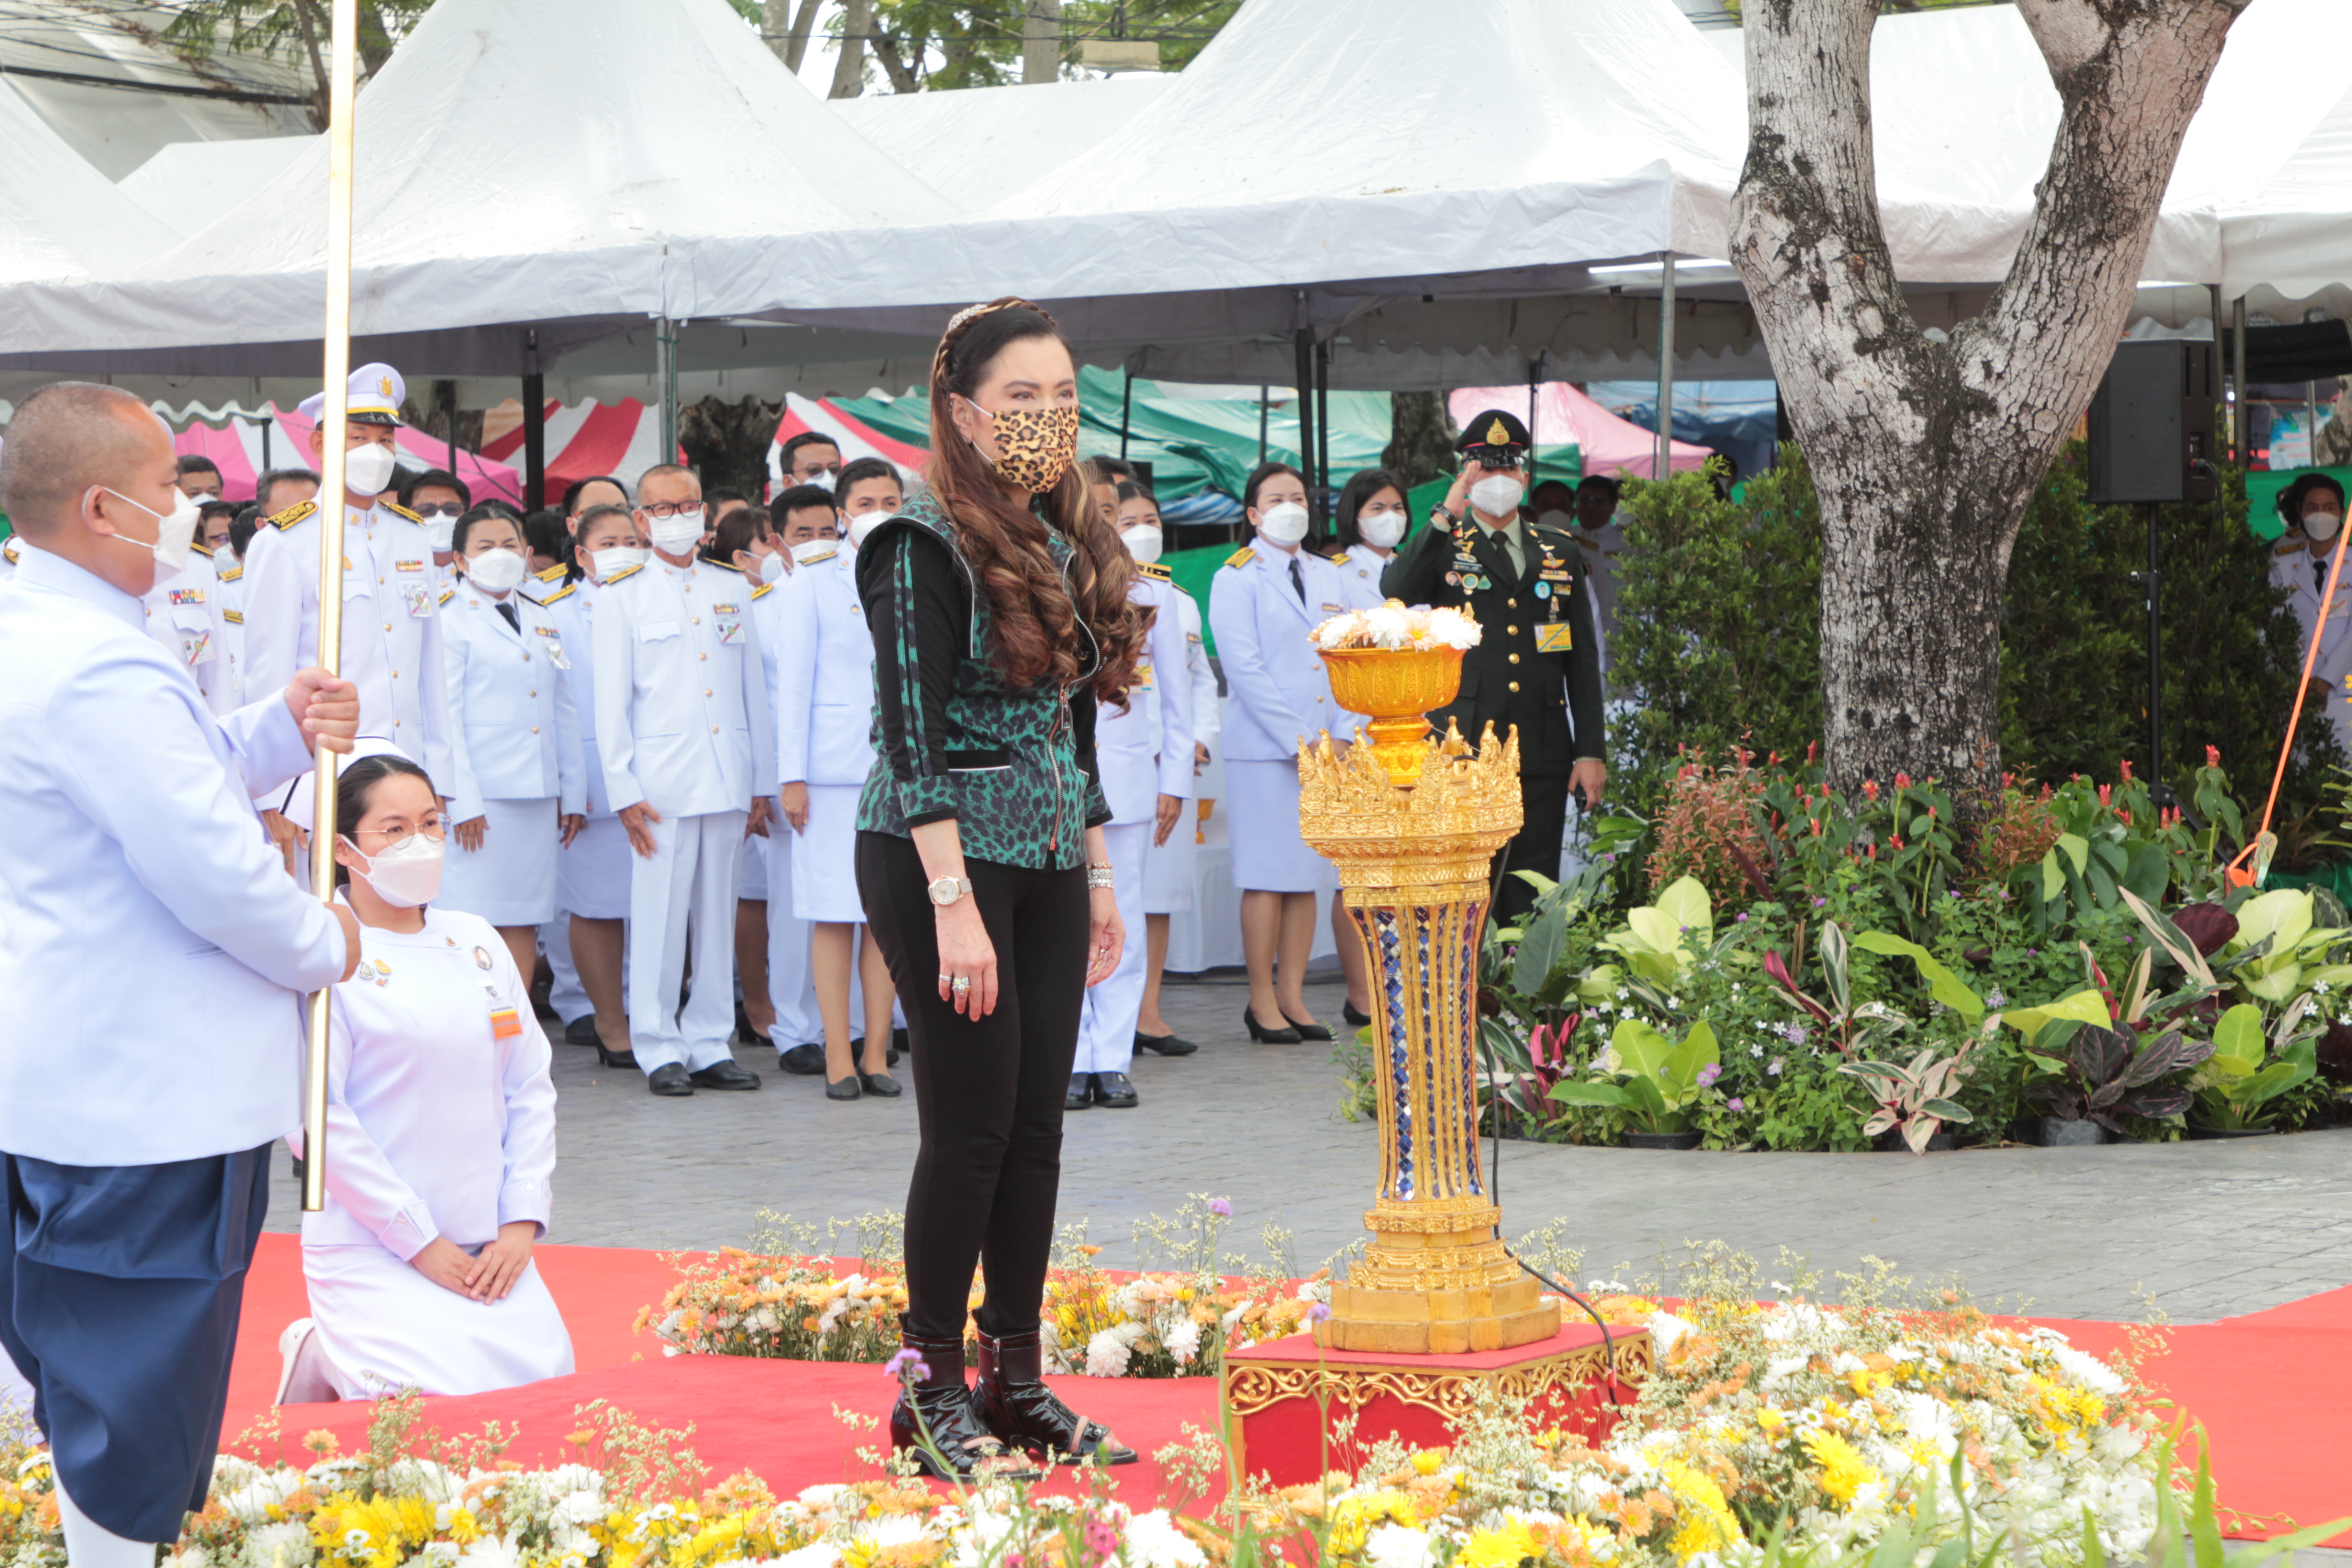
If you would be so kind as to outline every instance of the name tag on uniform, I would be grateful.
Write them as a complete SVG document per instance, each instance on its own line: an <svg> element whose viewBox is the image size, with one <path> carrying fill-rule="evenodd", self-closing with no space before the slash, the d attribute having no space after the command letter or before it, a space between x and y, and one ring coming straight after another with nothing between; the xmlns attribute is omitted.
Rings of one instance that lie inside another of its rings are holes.
<svg viewBox="0 0 2352 1568"><path fill-rule="evenodd" d="M428 618L435 613L435 600L430 584L424 582L404 582L399 587L410 616L415 618Z"/></svg>
<svg viewBox="0 0 2352 1568"><path fill-rule="evenodd" d="M495 1007L489 1012L494 1038L503 1039L518 1037L523 1032L517 1007L508 1005Z"/></svg>
<svg viewBox="0 0 2352 1568"><path fill-rule="evenodd" d="M188 606L201 606L206 601L202 588L191 588L172 589L169 594L170 604L174 607Z"/></svg>
<svg viewBox="0 0 2352 1568"><path fill-rule="evenodd" d="M713 604L713 612L715 627L720 643L731 645L740 642L742 623L740 607L731 604Z"/></svg>
<svg viewBox="0 0 2352 1568"><path fill-rule="evenodd" d="M572 668L568 656L561 641L556 639L553 632L542 629L542 634L551 638L546 647L546 651L551 662L558 668L567 670Z"/></svg>
<svg viewBox="0 0 2352 1568"><path fill-rule="evenodd" d="M187 630L180 633L184 663L192 668L211 660L215 655L209 630Z"/></svg>
<svg viewBox="0 0 2352 1568"><path fill-rule="evenodd" d="M1540 623L1535 626L1537 650L1540 653L1563 653L1572 650L1572 626L1566 622Z"/></svg>
<svg viewBox="0 0 2352 1568"><path fill-rule="evenodd" d="M1327 603L1321 605L1322 612L1328 616L1342 615L1348 613L1348 606L1341 604Z"/></svg>
<svg viewBox="0 0 2352 1568"><path fill-rule="evenodd" d="M405 574L423 573L425 565L423 560L401 560L394 563L395 573Z"/></svg>
<svg viewBox="0 0 2352 1568"><path fill-rule="evenodd" d="M1138 662L1135 670L1137 689L1152 689L1155 683L1152 665L1148 661Z"/></svg>

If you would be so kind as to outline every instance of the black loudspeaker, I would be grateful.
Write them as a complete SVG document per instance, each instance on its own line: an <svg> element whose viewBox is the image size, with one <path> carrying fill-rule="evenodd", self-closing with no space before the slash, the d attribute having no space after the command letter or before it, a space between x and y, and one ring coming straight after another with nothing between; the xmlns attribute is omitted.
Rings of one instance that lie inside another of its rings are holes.
<svg viewBox="0 0 2352 1568"><path fill-rule="evenodd" d="M2172 341L2120 342L2088 413L2088 500L2096 504L2209 500L2215 495L2216 355L2211 342Z"/></svg>

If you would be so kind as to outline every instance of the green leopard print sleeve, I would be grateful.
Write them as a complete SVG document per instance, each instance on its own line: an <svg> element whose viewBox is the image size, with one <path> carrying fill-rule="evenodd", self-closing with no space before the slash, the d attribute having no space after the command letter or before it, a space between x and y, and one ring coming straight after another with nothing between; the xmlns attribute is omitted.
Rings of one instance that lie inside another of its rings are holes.
<svg viewBox="0 0 2352 1568"><path fill-rule="evenodd" d="M880 607L887 616L887 626L876 626L877 648L891 655L877 671L877 692L887 761L897 791L902 821L908 827L959 816L957 794L946 763L943 732L956 654L952 646L935 647L929 661L924 657L922 628L942 619L940 605L923 604L915 564L916 542L912 534L898 530L887 537L888 593ZM926 690L926 673L936 676Z"/></svg>

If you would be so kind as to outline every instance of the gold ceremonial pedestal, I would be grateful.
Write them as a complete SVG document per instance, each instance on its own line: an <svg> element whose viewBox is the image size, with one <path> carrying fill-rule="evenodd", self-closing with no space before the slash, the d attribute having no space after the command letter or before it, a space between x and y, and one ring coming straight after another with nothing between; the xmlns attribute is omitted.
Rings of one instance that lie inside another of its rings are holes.
<svg viewBox="0 0 2352 1568"><path fill-rule="evenodd" d="M1318 1342L1334 1350L1448 1354L1515 1347L1550 1338L1559 1331L1559 1310L1505 1253L1477 1157L1478 1084L1475 1047L1478 947L1490 894L1490 859L1522 824L1516 731L1500 744L1488 725L1475 757L1454 728L1440 745L1423 715L1453 700L1460 686L1460 650L1325 651L1335 701L1372 720L1368 737L1337 757L1328 734L1300 747L1301 820L1304 840L1337 865L1344 902L1370 958L1382 1163L1380 1192L1365 1220L1374 1240L1344 1284L1334 1283L1331 1317L1315 1331Z"/></svg>

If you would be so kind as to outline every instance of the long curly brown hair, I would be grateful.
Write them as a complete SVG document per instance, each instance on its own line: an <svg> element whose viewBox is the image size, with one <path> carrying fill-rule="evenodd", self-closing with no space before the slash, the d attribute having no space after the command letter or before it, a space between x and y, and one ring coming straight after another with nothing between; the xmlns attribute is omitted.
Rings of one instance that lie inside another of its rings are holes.
<svg viewBox="0 0 2352 1568"><path fill-rule="evenodd" d="M992 606L993 658L1003 679L1015 687L1088 681L1100 700L1113 701L1131 684L1146 630L1142 616L1127 599L1134 568L1114 528L1100 518L1077 463L1052 489L1023 502L993 477L988 463L952 422L952 395L972 400L999 354L1011 342L1040 337L1064 341L1050 315L1030 302L1009 296L956 317L940 341L929 376L931 456L927 479L940 507L954 521L962 552ZM1047 547L1049 528L1074 547L1066 587ZM1093 642L1077 635L1081 619Z"/></svg>

